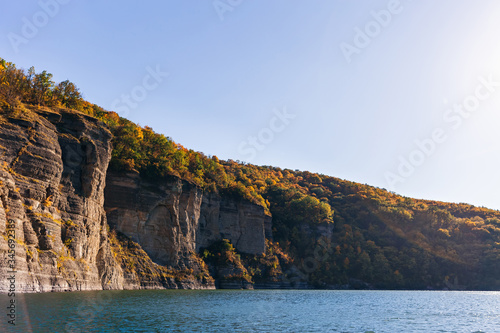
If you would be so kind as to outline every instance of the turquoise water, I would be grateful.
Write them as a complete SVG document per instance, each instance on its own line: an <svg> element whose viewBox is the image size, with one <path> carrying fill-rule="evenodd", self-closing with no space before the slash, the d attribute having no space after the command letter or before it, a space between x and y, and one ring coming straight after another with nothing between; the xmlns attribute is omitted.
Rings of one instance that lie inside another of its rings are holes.
<svg viewBox="0 0 500 333"><path fill-rule="evenodd" d="M16 295L17 308L15 329L7 324L7 318L4 313L0 326L1 332L225 332L500 332L500 292L391 291L273 291L265 290L245 291L233 290L196 291L150 290L146 291L107 291ZM8 300L6 295L0 295L0 303L5 310Z"/></svg>

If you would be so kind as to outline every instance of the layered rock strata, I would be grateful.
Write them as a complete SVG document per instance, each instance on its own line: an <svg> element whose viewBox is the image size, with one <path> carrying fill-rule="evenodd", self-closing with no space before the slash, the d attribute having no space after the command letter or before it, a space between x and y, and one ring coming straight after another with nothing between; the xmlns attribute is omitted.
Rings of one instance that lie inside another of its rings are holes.
<svg viewBox="0 0 500 333"><path fill-rule="evenodd" d="M15 279L17 292L105 289L120 289L122 284L123 275L110 250L107 234L106 216L103 207L106 172L111 153L111 133L95 119L75 112L38 110L19 110L0 115L0 232L5 236L0 239L0 249L1 253L15 252ZM7 275L9 268L4 260L0 270L1 277ZM15 233L15 244L9 243L7 232ZM3 277L0 283L0 289L6 290Z"/></svg>
<svg viewBox="0 0 500 333"><path fill-rule="evenodd" d="M265 252L265 239L271 235L271 217L267 215L262 207L249 202L226 197L213 193L206 193L198 187L175 176L153 181L145 179L138 174L132 173L122 174L109 172L107 180L105 207L110 226L140 244L154 262L177 269L185 269L193 266L192 254L199 252L200 248L206 248L216 241L224 239L229 239L238 251L251 254L261 254Z"/></svg>
<svg viewBox="0 0 500 333"><path fill-rule="evenodd" d="M35 108L25 109L21 107L14 111L1 111L0 116L0 234L0 260L0 292L7 292L11 286L8 278L15 274L15 288L17 292L37 292L111 289L166 288L183 288L188 289L215 288L214 281L197 252L218 240L229 239L240 252L252 254L265 253L266 237L271 237L271 217L266 214L263 208L247 201L205 192L193 184L174 176L159 180L147 180L135 173L122 174L108 173L108 166L111 156L111 134L103 123L82 113L59 109Z"/></svg>

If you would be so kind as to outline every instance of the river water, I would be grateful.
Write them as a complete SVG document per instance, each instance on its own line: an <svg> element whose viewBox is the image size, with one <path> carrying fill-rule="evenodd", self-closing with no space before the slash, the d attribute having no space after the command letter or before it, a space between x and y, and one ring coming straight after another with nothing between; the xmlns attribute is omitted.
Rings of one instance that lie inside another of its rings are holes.
<svg viewBox="0 0 500 333"><path fill-rule="evenodd" d="M411 291L334 291L312 290L213 290L209 291L143 290L139 291L111 291L32 294L16 294L16 327L9 324L6 310L9 300L6 295L0 295L0 303L5 310L0 326L1 332L500 332L500 292Z"/></svg>

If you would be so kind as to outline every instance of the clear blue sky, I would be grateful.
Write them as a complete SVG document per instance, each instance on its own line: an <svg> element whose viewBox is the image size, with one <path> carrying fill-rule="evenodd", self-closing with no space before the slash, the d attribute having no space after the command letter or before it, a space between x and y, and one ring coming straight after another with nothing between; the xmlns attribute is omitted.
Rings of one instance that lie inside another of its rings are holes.
<svg viewBox="0 0 500 333"><path fill-rule="evenodd" d="M86 99L108 109L120 109L120 114L142 125L148 125L189 148L222 158L317 172L393 190L406 196L472 204L500 209L500 129L500 2L494 0L468 1L445 0L359 1L337 0L292 1L288 0L154 1L107 1L43 0L37 1L8 1L0 14L0 56L25 68L35 65L36 71L49 70L57 81L68 79L77 84ZM149 72L161 71L156 80ZM128 107L125 100L127 94L131 99Z"/></svg>

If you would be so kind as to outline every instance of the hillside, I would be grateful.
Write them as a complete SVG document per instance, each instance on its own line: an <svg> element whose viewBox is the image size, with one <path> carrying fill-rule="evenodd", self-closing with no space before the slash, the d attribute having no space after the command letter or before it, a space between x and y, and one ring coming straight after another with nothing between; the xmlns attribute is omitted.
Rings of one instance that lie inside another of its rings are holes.
<svg viewBox="0 0 500 333"><path fill-rule="evenodd" d="M148 127L142 127L84 100L75 85L67 80L55 86L49 73L22 70L2 60L0 66L0 97L2 136L5 140L13 123L25 129L24 142L40 141L36 126L24 126L23 123L42 124L60 141L90 148L76 125L72 137L65 138L56 119L84 119L101 138L99 147L107 146L106 132L111 143L109 167L102 162L97 166L106 177L106 196L96 193L96 202L103 201L109 232L93 245L105 250L108 268L96 267L92 274L101 275L101 281L112 281L111 289L121 289L128 283L130 287L174 287L176 281L189 280L192 287L210 285L214 279L219 287L287 287L413 289L441 289L500 290L500 212L470 205L411 199L381 189L315 173L225 161L190 150ZM28 162L17 171L12 167L23 154L22 148L0 146L7 176L16 186L30 178L23 190L29 191L41 177ZM52 248L40 240L28 246L23 260L29 262L33 251L49 257L48 252L55 251L60 258L84 259L80 266L98 259L96 249L92 256L78 258L77 247L65 243L69 238L61 235L63 242ZM73 189L64 186L55 194L41 188L36 202L53 202L57 195L60 204L82 187L82 200L86 201L85 186L72 183ZM3 199L2 233L7 241L6 222L11 218L9 202ZM39 219L27 217L29 209L18 208L19 218L36 227ZM83 217L75 228L84 232L88 227ZM50 205L46 204L47 210L33 211L32 215L48 213ZM3 182L4 197L12 196ZM120 268L114 267L106 246ZM150 233L159 231L162 237L152 237ZM81 237L75 230L73 238ZM64 160L60 168L67 168Z"/></svg>

